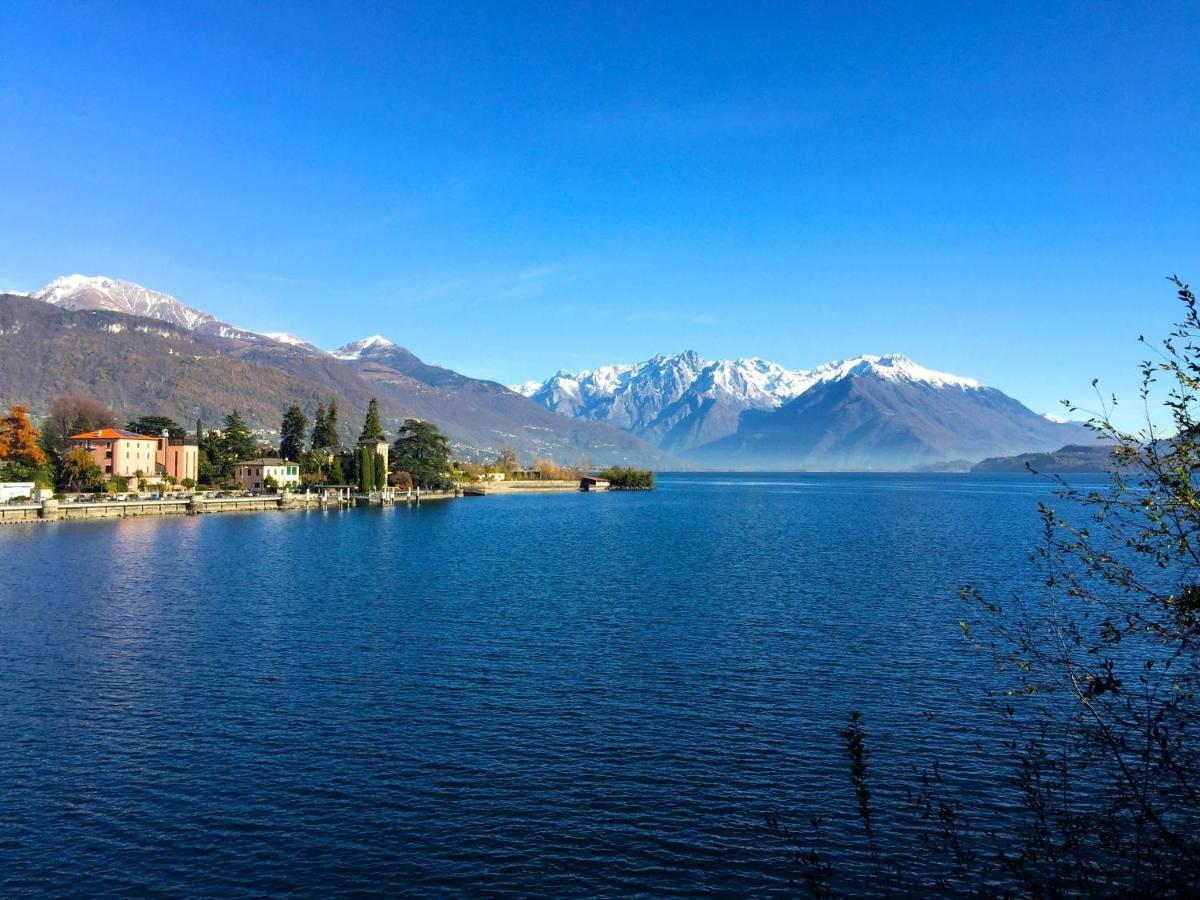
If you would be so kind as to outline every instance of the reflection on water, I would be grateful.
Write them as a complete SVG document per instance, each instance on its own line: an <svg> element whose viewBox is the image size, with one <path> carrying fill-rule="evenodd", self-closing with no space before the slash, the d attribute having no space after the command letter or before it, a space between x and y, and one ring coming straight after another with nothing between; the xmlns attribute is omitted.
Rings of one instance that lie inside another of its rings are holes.
<svg viewBox="0 0 1200 900"><path fill-rule="evenodd" d="M786 892L777 845L762 826L763 813L837 810L847 799L837 735L850 708L866 712L881 781L939 755L983 797L999 802L994 721L960 699L981 689L979 663L958 638L956 589L964 581L1005 592L1027 576L1023 559L1037 532L1036 503L1050 488L1030 477L791 475L664 476L658 492L477 498L410 508L121 520L0 529L0 560L20 577L0 592L0 885L5 892L187 893L402 890L426 893L507 892L543 896L708 891L743 894Z"/></svg>

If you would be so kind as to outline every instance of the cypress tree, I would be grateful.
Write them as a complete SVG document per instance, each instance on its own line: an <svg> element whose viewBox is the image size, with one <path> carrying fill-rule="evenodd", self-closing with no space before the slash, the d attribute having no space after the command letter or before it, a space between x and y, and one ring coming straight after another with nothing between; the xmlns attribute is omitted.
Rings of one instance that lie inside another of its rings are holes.
<svg viewBox="0 0 1200 900"><path fill-rule="evenodd" d="M363 493L368 493L373 489L374 481L374 465L371 459L372 451L366 447L359 447L357 451L357 468L359 489Z"/></svg>
<svg viewBox="0 0 1200 900"><path fill-rule="evenodd" d="M369 402L368 409L362 432L359 439L360 441L369 440L384 440L384 434L379 416L377 400L373 397Z"/></svg>
<svg viewBox="0 0 1200 900"><path fill-rule="evenodd" d="M373 452L374 460L374 478L376 489L381 490L387 487L387 472L383 454Z"/></svg>

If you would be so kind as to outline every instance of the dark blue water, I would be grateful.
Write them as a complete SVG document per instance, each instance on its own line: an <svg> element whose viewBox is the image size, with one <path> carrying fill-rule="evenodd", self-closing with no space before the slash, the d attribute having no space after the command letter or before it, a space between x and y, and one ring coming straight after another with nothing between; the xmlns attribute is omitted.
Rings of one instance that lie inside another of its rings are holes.
<svg viewBox="0 0 1200 900"><path fill-rule="evenodd" d="M851 808L839 732L852 708L866 713L873 767L881 781L941 757L983 803L1002 803L1006 768L996 755L994 721L977 703L989 666L960 638L958 585L969 581L999 592L1030 582L1026 555L1038 536L1037 503L1050 489L1032 476L665 476L655 493L492 497L384 510L236 515L0 527L0 893L216 894L379 891L448 895L505 892L539 896L773 892L787 889L780 844L763 826L765 813L799 822Z"/></svg>

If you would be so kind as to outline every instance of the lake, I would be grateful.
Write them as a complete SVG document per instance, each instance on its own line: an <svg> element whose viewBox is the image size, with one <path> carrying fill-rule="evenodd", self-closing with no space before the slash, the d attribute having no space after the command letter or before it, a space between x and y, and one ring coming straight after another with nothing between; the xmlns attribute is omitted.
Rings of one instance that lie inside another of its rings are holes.
<svg viewBox="0 0 1200 900"><path fill-rule="evenodd" d="M978 702L991 668L961 637L959 586L968 581L1000 595L1036 581L1025 557L1038 538L1037 502L1051 496L1048 484L1029 475L664 475L654 493L497 496L395 508L0 526L0 893L225 895L266 892L459 894L508 892L529 896L787 892L782 844L764 826L765 814L802 826L817 812L836 818L853 806L840 734L852 709L864 712L883 811L900 799L888 780L941 758L966 792L984 806L1003 803L1008 768L997 754L999 725ZM839 864L852 870L863 862L849 846Z"/></svg>

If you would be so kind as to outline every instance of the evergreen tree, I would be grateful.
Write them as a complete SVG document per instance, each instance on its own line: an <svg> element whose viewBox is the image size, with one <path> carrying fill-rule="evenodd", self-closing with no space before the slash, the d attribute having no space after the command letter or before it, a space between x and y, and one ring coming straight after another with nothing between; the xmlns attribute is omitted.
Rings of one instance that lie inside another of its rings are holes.
<svg viewBox="0 0 1200 900"><path fill-rule="evenodd" d="M374 488L374 464L371 458L375 454L369 447L358 447L356 454L357 479L360 492L368 493Z"/></svg>
<svg viewBox="0 0 1200 900"><path fill-rule="evenodd" d="M384 440L384 434L379 416L377 400L373 397L369 402L367 414L359 441L370 440Z"/></svg>
<svg viewBox="0 0 1200 900"><path fill-rule="evenodd" d="M337 403L336 398L331 398L327 411L325 435L325 442L322 446L333 448L337 448L342 446L342 441L337 430L338 418Z"/></svg>
<svg viewBox="0 0 1200 900"><path fill-rule="evenodd" d="M345 485L347 480L340 457L335 457L329 467L329 473L328 480L330 484Z"/></svg>
<svg viewBox="0 0 1200 900"><path fill-rule="evenodd" d="M207 484L218 484L227 479L232 473L232 460L228 460L223 449L221 439L214 430L208 430L199 441L198 468L199 482Z"/></svg>
<svg viewBox="0 0 1200 900"><path fill-rule="evenodd" d="M444 489L452 484L449 476L450 460L449 439L432 423L410 418L406 419L399 435L393 446L391 466L392 471L409 473L415 485L428 489Z"/></svg>
<svg viewBox="0 0 1200 900"><path fill-rule="evenodd" d="M67 434L79 434L95 430L102 426L95 425L94 421L85 414L81 412L72 420Z"/></svg>
<svg viewBox="0 0 1200 900"><path fill-rule="evenodd" d="M220 444L223 454L229 462L253 459L259 456L257 444L241 416L239 411L235 410L225 418Z"/></svg>
<svg viewBox="0 0 1200 900"><path fill-rule="evenodd" d="M374 479L376 489L381 490L387 487L387 468L382 454L378 453L371 453L374 457Z"/></svg>
<svg viewBox="0 0 1200 900"><path fill-rule="evenodd" d="M291 461L299 461L303 452L304 437L307 426L307 419L298 406L292 404L284 414L281 427L280 454L283 459Z"/></svg>
<svg viewBox="0 0 1200 900"><path fill-rule="evenodd" d="M168 417L152 415L139 417L126 422L126 429L135 433L159 438L164 430L168 432L169 436L175 438L183 437L185 433L184 427Z"/></svg>
<svg viewBox="0 0 1200 900"><path fill-rule="evenodd" d="M312 450L324 449L321 442L324 437L326 426L326 413L324 403L318 403L315 414L310 446Z"/></svg>
<svg viewBox="0 0 1200 900"><path fill-rule="evenodd" d="M198 445L202 441L203 435L203 424L201 418L197 417L195 424L195 432Z"/></svg>
<svg viewBox="0 0 1200 900"><path fill-rule="evenodd" d="M315 424L312 435L312 449L317 450L329 450L339 448L343 445L337 430L337 409L336 398L332 398L327 409L323 406L318 406Z"/></svg>

